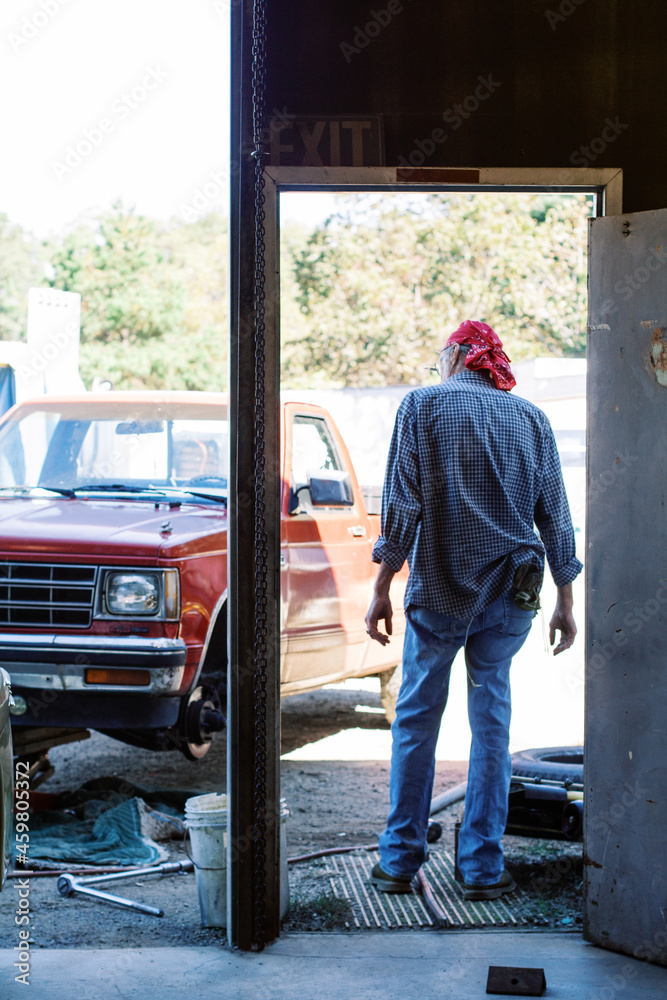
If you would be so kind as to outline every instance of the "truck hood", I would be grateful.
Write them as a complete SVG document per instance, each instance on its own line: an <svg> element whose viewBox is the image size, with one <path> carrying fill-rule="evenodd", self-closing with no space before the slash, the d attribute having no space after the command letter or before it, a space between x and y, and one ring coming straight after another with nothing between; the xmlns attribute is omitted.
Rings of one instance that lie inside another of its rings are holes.
<svg viewBox="0 0 667 1000"><path fill-rule="evenodd" d="M140 500L11 497L0 499L0 551L6 558L18 555L72 555L100 560L102 556L119 557L177 558L212 547L226 547L224 536L228 524L224 505L190 503L170 507L169 503ZM212 540L210 535L221 535L219 540Z"/></svg>

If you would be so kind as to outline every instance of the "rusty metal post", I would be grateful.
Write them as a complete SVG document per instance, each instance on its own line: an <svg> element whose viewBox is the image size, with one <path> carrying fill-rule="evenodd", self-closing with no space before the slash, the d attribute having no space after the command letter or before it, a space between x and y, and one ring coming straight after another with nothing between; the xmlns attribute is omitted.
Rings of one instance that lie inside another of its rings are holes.
<svg viewBox="0 0 667 1000"><path fill-rule="evenodd" d="M231 285L229 542L228 565L228 635L229 651L227 788L230 799L228 890L228 936L231 943L245 950L259 950L279 934L279 510L279 349L273 302L263 301L264 233L261 199L258 207L258 170L258 119L261 109L264 0L247 0L232 6L232 97L230 257Z"/></svg>

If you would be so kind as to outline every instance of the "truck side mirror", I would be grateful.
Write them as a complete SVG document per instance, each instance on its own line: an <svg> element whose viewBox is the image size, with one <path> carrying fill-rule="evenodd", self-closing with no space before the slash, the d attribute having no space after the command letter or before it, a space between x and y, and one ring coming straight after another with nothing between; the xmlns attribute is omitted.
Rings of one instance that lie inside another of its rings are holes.
<svg viewBox="0 0 667 1000"><path fill-rule="evenodd" d="M343 470L318 470L316 475L308 475L308 482L313 506L354 505L354 498L349 473Z"/></svg>
<svg viewBox="0 0 667 1000"><path fill-rule="evenodd" d="M300 496L301 492L308 489L308 485L303 485L297 489L290 489L288 505L288 514L295 515L302 512L302 509L300 505Z"/></svg>

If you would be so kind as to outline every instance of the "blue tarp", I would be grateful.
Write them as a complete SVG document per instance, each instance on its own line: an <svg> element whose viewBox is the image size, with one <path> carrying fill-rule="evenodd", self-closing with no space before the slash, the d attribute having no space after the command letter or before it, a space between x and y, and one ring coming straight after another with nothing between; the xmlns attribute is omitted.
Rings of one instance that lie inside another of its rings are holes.
<svg viewBox="0 0 667 1000"><path fill-rule="evenodd" d="M16 401L15 383L14 370L8 365L0 365L0 416L7 412Z"/></svg>
<svg viewBox="0 0 667 1000"><path fill-rule="evenodd" d="M158 842L184 833L182 818L186 799L200 792L165 789L151 789L114 777L90 780L77 791L61 795L57 810L35 811L30 820L29 861L45 860L92 865L139 865L160 863L166 859L168 852Z"/></svg>

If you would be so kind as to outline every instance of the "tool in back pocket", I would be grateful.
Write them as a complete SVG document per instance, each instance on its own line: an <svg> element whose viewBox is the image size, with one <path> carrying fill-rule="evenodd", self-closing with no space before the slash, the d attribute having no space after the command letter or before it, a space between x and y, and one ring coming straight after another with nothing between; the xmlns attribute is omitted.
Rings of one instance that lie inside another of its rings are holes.
<svg viewBox="0 0 667 1000"><path fill-rule="evenodd" d="M527 563L519 565L515 572L512 585L516 592L513 598L515 604L523 610L532 610L536 612L541 607L540 600L540 591L543 580L543 569L541 565L533 563Z"/></svg>

